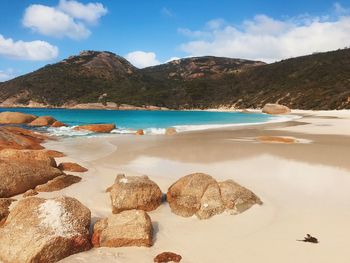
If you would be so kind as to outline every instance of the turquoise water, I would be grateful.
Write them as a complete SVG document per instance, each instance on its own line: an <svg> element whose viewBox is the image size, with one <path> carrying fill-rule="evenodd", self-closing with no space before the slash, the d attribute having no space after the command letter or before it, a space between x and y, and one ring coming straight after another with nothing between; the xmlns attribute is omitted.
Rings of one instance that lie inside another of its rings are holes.
<svg viewBox="0 0 350 263"><path fill-rule="evenodd" d="M236 112L220 112L198 111L145 111L139 110L135 111L103 110L82 110L60 109L24 108L9 109L1 107L0 112L5 111L15 111L32 114L39 116L51 116L71 126L95 123L115 123L120 131L143 129L150 133L154 133L168 127L175 127L180 131L192 130L218 127L222 125L236 124L261 123L271 121L277 118L269 115L257 113L250 113L248 114Z"/></svg>

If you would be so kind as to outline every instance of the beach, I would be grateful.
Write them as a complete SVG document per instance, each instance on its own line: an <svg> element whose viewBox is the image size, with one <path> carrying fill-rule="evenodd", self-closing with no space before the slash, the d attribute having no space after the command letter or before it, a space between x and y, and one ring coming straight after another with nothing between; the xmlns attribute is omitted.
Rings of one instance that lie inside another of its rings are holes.
<svg viewBox="0 0 350 263"><path fill-rule="evenodd" d="M147 175L160 186L163 193L167 192L168 187L181 177L194 172L203 172L211 175L219 181L231 179L253 191L263 202L262 206L255 206L239 215L220 214L207 220L200 220L196 217L184 218L173 214L165 201L158 209L149 213L153 223L154 233L154 245L150 248L97 248L65 258L60 262L153 262L153 258L158 254L165 251L171 251L181 255L184 263L213 262L329 262L346 263L350 257L348 246L350 231L348 224L350 216L350 162L349 158L350 136L350 111L292 111L301 118L285 122L232 127L180 133L173 136L157 135L136 136L132 135L107 135L62 139L45 143L46 148L64 152L68 157L58 158L57 162L74 161L89 169L82 177L82 181L60 191L48 193L40 193L39 197L52 197L63 195L75 197L91 210L93 222L112 213L109 195L105 190L112 185L117 174L124 173L128 175ZM293 143L270 142L259 140L263 137L268 138L282 137L293 139ZM307 233L319 238L319 244L299 242Z"/></svg>

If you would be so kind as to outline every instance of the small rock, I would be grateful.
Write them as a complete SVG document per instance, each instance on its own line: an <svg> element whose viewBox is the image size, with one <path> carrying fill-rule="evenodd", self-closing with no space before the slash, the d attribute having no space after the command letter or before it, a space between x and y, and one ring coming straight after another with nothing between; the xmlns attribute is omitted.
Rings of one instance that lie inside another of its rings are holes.
<svg viewBox="0 0 350 263"><path fill-rule="evenodd" d="M109 133L116 128L116 125L114 124L90 124L92 125L88 125L78 126L73 129L76 130L83 130L90 131L96 133Z"/></svg>
<svg viewBox="0 0 350 263"><path fill-rule="evenodd" d="M171 127L167 128L166 127L165 134L166 135L173 135L177 134L177 130L175 128Z"/></svg>
<svg viewBox="0 0 350 263"><path fill-rule="evenodd" d="M67 125L66 124L59 121L54 121L56 122L52 123L51 127L59 128L60 127L67 127Z"/></svg>
<svg viewBox="0 0 350 263"><path fill-rule="evenodd" d="M152 246L153 229L151 220L149 216L145 211L141 210L127 210L129 211L124 211L118 214L111 214L108 218L102 219L96 222L93 233L92 242L95 247L118 247L141 246L149 247Z"/></svg>
<svg viewBox="0 0 350 263"><path fill-rule="evenodd" d="M78 172L85 172L89 170L76 163L68 162L63 162L65 163L60 163L58 167L61 171Z"/></svg>
<svg viewBox="0 0 350 263"><path fill-rule="evenodd" d="M279 143L292 144L298 142L293 138L284 137L272 136L260 136L256 138L258 139L257 140L261 142L268 143Z"/></svg>
<svg viewBox="0 0 350 263"><path fill-rule="evenodd" d="M35 190L38 192L51 192L60 190L72 185L81 181L81 177L76 176L72 175L67 175L63 174L65 175L61 175L51 180L44 184L36 186Z"/></svg>
<svg viewBox="0 0 350 263"><path fill-rule="evenodd" d="M177 263L181 261L182 258L181 255L176 254L172 252L164 252L160 254L159 254L154 258L154 262L159 263L164 263L173 262Z"/></svg>
<svg viewBox="0 0 350 263"><path fill-rule="evenodd" d="M113 213L118 213L122 211L135 209L147 211L151 211L157 208L161 204L162 200L162 193L158 185L146 176L132 176L118 175L115 182L112 186L110 193L113 210Z"/></svg>
<svg viewBox="0 0 350 263"><path fill-rule="evenodd" d="M137 130L135 134L138 135L144 135L144 133L143 129L138 129L140 130Z"/></svg>
<svg viewBox="0 0 350 263"><path fill-rule="evenodd" d="M67 156L63 153L59 151L53 150L43 150L47 155L54 158L59 158Z"/></svg>
<svg viewBox="0 0 350 263"><path fill-rule="evenodd" d="M49 126L51 125L57 120L50 116L41 116L37 118L27 125L32 126L38 127Z"/></svg>

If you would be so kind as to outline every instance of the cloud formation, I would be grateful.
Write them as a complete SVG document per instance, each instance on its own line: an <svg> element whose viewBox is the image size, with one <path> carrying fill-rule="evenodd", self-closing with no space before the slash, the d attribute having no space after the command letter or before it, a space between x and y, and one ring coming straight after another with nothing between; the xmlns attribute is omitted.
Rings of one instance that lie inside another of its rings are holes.
<svg viewBox="0 0 350 263"><path fill-rule="evenodd" d="M91 33L86 24L96 24L102 16L107 13L107 9L100 3L91 3L83 4L77 1L61 0L58 5L53 7L44 5L36 4L30 5L25 11L22 22L24 26L31 29L35 32L37 32L43 35L61 38L64 37L68 37L75 40L87 38Z"/></svg>
<svg viewBox="0 0 350 263"><path fill-rule="evenodd" d="M10 38L4 38L0 33L0 56L4 56L10 58L25 60L42 61L54 59L58 56L58 48L52 45L47 42L38 40L32 41L27 42L22 40L16 41Z"/></svg>
<svg viewBox="0 0 350 263"><path fill-rule="evenodd" d="M0 70L0 82L6 81L14 77L14 73L13 69L10 68L5 70Z"/></svg>
<svg viewBox="0 0 350 263"><path fill-rule="evenodd" d="M253 19L244 21L239 25L232 25L228 24L221 19L209 21L202 30L179 29L179 33L191 38L187 43L183 43L179 48L191 56L214 55L260 60L267 62L271 62L292 57L310 54L314 52L321 52L343 48L350 45L350 14L341 5L337 4L333 7L335 15L324 17L314 17L307 15L286 19L285 20L275 19L265 15L256 15Z"/></svg>
<svg viewBox="0 0 350 263"><path fill-rule="evenodd" d="M125 58L135 66L139 68L143 68L160 64L160 61L156 58L156 54L154 52L134 51L135 52L131 52L126 55Z"/></svg>

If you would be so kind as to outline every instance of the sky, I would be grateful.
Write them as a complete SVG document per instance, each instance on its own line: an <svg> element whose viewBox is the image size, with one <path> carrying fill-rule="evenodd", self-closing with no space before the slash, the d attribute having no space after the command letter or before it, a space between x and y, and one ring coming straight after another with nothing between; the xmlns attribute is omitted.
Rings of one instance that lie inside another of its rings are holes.
<svg viewBox="0 0 350 263"><path fill-rule="evenodd" d="M292 57L333 50L350 46L350 1L306 0L283 1L275 0L126 0L0 0L0 81L4 81L35 70L45 65L55 63L69 56L78 54L83 50L111 51L126 58L139 68L160 64L175 59L193 56L211 55L264 61L268 63Z"/></svg>

